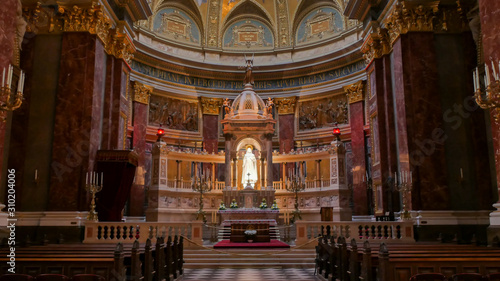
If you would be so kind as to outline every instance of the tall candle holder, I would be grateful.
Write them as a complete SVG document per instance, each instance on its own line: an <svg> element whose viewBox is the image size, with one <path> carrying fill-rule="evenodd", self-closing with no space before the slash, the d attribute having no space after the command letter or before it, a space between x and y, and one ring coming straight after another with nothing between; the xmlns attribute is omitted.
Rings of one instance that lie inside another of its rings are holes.
<svg viewBox="0 0 500 281"><path fill-rule="evenodd" d="M196 176L192 178L192 182L191 183L193 191L200 193L200 198L199 209L196 214L197 216L197 220L201 220L206 223L207 219L206 218L205 212L203 210L203 194L211 191L212 187L212 183L207 173L204 171L200 176L196 175Z"/></svg>
<svg viewBox="0 0 500 281"><path fill-rule="evenodd" d="M103 173L101 173L100 181L99 180L99 175L95 172L91 172L89 173L91 174L87 173L86 178L86 190L90 192L92 196L90 207L90 210L87 217L87 220L97 222L98 220L98 214L96 210L95 211L96 205L95 198L95 194L101 191L103 187ZM100 182L100 186L98 183Z"/></svg>
<svg viewBox="0 0 500 281"><path fill-rule="evenodd" d="M24 85L25 75L21 69L18 81L17 90L13 96L12 89L13 91L12 82L14 71L13 65L9 65L6 74L6 70L4 67L3 71L1 89L1 97L3 101L0 101L0 111L12 111L19 108L22 104L23 98ZM3 116L3 120L5 123L6 118Z"/></svg>
<svg viewBox="0 0 500 281"><path fill-rule="evenodd" d="M286 190L295 194L295 198L294 211L292 212L293 216L291 220L292 224L298 220L302 219L301 217L301 213L299 209L298 198L298 193L304 190L305 190L305 179L303 176L299 176L290 172L291 176L286 179L285 186Z"/></svg>
<svg viewBox="0 0 500 281"><path fill-rule="evenodd" d="M474 92L474 97L476 102L481 108L486 109L497 109L493 116L494 120L498 122L500 119L500 113L498 109L500 106L500 61L498 64L499 72L496 71L494 62L491 60L491 69L493 80L490 79L490 68L487 61L484 65L485 72L484 75L484 79L480 79L480 75L478 67L473 71ZM482 82L484 82L484 87L482 87Z"/></svg>
<svg viewBox="0 0 500 281"><path fill-rule="evenodd" d="M407 209L407 201L409 197L408 195L411 194L412 184L412 180L411 171L403 171L398 180L397 174L395 172L394 189L401 193L402 197L402 200L401 205L402 205L400 217L402 220L411 219L411 215L409 211Z"/></svg>

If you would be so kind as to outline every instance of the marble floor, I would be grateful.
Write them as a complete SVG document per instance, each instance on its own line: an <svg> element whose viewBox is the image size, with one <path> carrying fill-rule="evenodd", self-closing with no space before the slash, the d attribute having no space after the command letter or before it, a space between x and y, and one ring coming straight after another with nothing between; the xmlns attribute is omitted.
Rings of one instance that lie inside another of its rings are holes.
<svg viewBox="0 0 500 281"><path fill-rule="evenodd" d="M295 280L308 281L321 280L313 275L315 269L309 268L230 268L203 268L201 269L184 269L183 281L220 281L224 280L239 281L290 281Z"/></svg>

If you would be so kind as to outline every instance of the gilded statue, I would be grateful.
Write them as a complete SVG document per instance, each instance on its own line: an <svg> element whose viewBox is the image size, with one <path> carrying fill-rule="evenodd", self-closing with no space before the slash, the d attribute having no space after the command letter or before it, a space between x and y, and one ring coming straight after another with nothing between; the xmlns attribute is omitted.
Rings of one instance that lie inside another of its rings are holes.
<svg viewBox="0 0 500 281"><path fill-rule="evenodd" d="M246 64L246 72L244 81L244 85L249 84L254 84L254 80L252 71L253 67L253 55L251 59L247 59L245 54Z"/></svg>

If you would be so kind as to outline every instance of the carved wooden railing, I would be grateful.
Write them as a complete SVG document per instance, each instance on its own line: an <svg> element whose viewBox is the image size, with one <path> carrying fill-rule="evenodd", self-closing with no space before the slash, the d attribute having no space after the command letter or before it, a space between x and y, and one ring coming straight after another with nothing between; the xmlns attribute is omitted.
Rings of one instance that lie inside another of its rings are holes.
<svg viewBox="0 0 500 281"><path fill-rule="evenodd" d="M137 238L140 243L145 243L147 239L155 239L156 237L183 236L198 243L202 243L202 222L198 222L196 221L187 223L179 222L162 223L158 222L93 222L87 221L85 224L85 234L84 243L116 243L120 242L125 243L133 243Z"/></svg>
<svg viewBox="0 0 500 281"><path fill-rule="evenodd" d="M316 237L329 234L333 236L342 236L349 240L354 238L358 241L369 241L375 243L379 242L392 243L408 243L415 242L413 231L413 221L408 221L364 222L352 222L348 221L344 222L314 222L298 221L296 224L296 244L299 245L303 244ZM309 245L313 247L315 244Z"/></svg>

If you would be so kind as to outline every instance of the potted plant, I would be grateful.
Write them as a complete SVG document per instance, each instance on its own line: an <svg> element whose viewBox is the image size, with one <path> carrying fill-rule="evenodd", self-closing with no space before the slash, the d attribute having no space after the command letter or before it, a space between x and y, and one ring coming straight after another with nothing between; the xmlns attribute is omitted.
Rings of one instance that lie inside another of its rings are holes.
<svg viewBox="0 0 500 281"><path fill-rule="evenodd" d="M246 229L244 233L247 240L247 242L252 243L254 240L256 236L257 232L256 230L250 229Z"/></svg>
<svg viewBox="0 0 500 281"><path fill-rule="evenodd" d="M276 200L274 200L272 206L271 205L271 210L279 210Z"/></svg>
<svg viewBox="0 0 500 281"><path fill-rule="evenodd" d="M219 208L219 210L226 210L226 208L224 202L221 202Z"/></svg>

